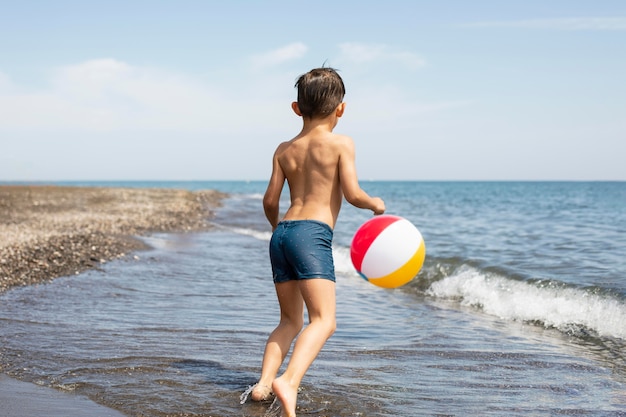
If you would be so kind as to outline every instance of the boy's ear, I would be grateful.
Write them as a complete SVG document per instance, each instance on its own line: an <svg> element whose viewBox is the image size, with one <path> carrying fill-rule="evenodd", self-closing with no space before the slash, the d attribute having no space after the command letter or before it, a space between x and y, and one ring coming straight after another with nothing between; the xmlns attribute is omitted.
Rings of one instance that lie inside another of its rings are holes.
<svg viewBox="0 0 626 417"><path fill-rule="evenodd" d="M343 102L339 104L336 109L336 117L341 118L345 110L346 103L344 102Z"/></svg>
<svg viewBox="0 0 626 417"><path fill-rule="evenodd" d="M300 110L297 102L292 102L291 106L293 111L299 116L302 116L302 114Z"/></svg>

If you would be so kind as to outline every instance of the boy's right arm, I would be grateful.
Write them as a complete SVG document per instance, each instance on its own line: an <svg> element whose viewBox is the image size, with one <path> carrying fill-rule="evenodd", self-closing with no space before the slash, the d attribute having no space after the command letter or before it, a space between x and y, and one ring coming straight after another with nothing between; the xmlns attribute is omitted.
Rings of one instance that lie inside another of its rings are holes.
<svg viewBox="0 0 626 417"><path fill-rule="evenodd" d="M272 168L272 173L263 200L263 206L266 217L271 225L273 230L275 229L279 221L279 202L285 179L285 177L277 158L278 148L273 157Z"/></svg>
<svg viewBox="0 0 626 417"><path fill-rule="evenodd" d="M365 191L361 189L356 172L355 155L354 141L348 137L344 137L341 146L339 161L339 168L340 182L344 196L349 203L358 208L369 209L373 211L375 215L383 214L385 210L385 205L383 200L377 197L371 197Z"/></svg>

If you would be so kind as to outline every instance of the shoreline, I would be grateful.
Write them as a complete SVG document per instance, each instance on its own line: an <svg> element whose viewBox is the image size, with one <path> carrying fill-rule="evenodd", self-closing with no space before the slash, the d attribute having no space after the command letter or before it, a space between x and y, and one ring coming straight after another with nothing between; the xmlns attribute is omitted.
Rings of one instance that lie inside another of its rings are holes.
<svg viewBox="0 0 626 417"><path fill-rule="evenodd" d="M210 228L209 220L226 194L212 190L193 191L173 189L150 189L32 185L0 185L0 286L0 294L11 288L48 282L57 277L77 274L146 247L136 236L157 232L186 232L206 230Z"/></svg>
<svg viewBox="0 0 626 417"><path fill-rule="evenodd" d="M212 190L192 191L173 189L155 189L30 185L0 185L0 295L13 288L49 282L59 277L77 274L118 258L123 258L148 247L138 236L161 232L194 232L211 229L210 219L226 194ZM91 415L116 417L124 414L98 404L88 398L61 392L55 389L21 381L6 374L0 364L0 401L7 416L13 417L43 413L52 417L65 417Z"/></svg>

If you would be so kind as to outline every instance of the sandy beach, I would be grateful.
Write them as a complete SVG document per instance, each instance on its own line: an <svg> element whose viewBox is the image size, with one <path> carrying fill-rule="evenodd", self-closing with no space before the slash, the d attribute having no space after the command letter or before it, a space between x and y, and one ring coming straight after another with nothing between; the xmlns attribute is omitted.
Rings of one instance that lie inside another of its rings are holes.
<svg viewBox="0 0 626 417"><path fill-rule="evenodd" d="M0 293L15 287L45 283L55 278L79 273L117 258L132 256L146 246L135 237L153 232L189 232L209 229L212 211L225 195L211 190L191 192L187 190L119 188L1 185L0 193ZM34 416L43 411L47 416L116 416L121 414L98 406L87 399L11 379L0 374L0 399L3 415L14 416Z"/></svg>

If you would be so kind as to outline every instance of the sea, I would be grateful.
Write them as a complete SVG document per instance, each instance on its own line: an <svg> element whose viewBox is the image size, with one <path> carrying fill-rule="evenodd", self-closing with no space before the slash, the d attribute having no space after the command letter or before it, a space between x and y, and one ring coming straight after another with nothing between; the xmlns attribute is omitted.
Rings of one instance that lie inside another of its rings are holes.
<svg viewBox="0 0 626 417"><path fill-rule="evenodd" d="M333 249L337 278L337 330L304 377L298 397L298 415L319 417L466 416L626 416L626 182L468 182L362 181L362 189L385 200L388 213L404 217L420 230L426 245L426 261L414 280L397 289L384 289L367 282L355 271L350 258L351 239L358 227L373 214L344 204L335 230ZM216 189L229 194L210 220L214 227L207 232L155 234L141 238L151 247L78 275L59 278L47 284L17 288L0 295L0 363L4 372L21 380L84 396L129 416L279 416L281 408L275 402L253 403L243 395L259 376L264 343L280 318L267 255L271 229L262 212L263 181L199 181L191 182L114 182L62 183L68 185ZM289 195L285 189L280 208L286 210Z"/></svg>

